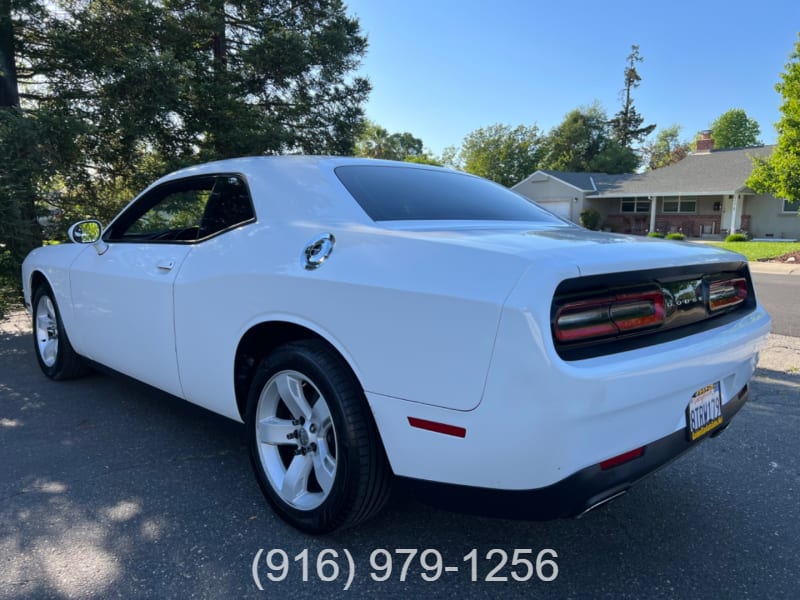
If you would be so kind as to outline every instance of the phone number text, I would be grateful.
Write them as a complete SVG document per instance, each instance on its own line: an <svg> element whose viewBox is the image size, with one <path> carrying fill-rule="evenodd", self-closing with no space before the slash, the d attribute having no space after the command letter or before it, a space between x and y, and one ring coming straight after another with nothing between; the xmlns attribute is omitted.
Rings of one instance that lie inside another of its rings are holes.
<svg viewBox="0 0 800 600"><path fill-rule="evenodd" d="M536 579L543 582L553 582L558 576L557 551L550 549L543 549L537 552L529 548L507 550L495 548L483 553L474 548L454 561L448 561L438 549L397 548L393 549L377 548L370 553L367 565L358 566L351 551L346 548L341 549L325 548L315 554L306 548L293 557L285 549L275 548L266 550L262 548L257 551L252 562L252 577L257 588L262 591L271 582L277 583L286 580L292 571L299 570L302 581L307 582L314 579L324 582L344 582L343 590L349 590L359 573L376 582L398 581L404 582L417 577L426 582L435 582L450 574L466 574L471 582L501 582L514 581L522 583Z"/></svg>

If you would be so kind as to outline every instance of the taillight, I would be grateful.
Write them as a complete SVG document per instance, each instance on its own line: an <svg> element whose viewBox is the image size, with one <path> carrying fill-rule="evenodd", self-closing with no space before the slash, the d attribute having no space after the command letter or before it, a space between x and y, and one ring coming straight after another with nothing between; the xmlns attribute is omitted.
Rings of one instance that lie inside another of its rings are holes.
<svg viewBox="0 0 800 600"><path fill-rule="evenodd" d="M647 291L620 294L588 300L567 303L557 310L554 329L556 337L561 343L614 335L659 325L664 322L666 313L663 293L659 291Z"/></svg>
<svg viewBox="0 0 800 600"><path fill-rule="evenodd" d="M732 279L712 282L709 287L709 308L712 312L738 305L746 299L748 294L747 281L743 278L736 278Z"/></svg>

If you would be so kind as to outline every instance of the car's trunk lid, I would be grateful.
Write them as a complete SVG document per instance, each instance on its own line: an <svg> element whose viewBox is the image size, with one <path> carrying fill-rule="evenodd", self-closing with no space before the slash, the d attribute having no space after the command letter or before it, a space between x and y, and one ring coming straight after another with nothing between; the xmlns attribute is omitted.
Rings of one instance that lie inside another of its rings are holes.
<svg viewBox="0 0 800 600"><path fill-rule="evenodd" d="M381 224L388 228L432 241L462 245L526 258L534 262L573 264L583 276L614 272L674 267L692 264L710 264L745 260L743 256L703 244L673 241L637 236L591 231L574 226L546 226L524 223L401 221Z"/></svg>

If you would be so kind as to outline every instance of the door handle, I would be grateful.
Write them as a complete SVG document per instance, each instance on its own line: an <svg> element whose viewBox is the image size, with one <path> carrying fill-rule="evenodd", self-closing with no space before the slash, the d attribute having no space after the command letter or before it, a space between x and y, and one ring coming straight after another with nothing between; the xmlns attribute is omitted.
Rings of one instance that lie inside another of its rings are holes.
<svg viewBox="0 0 800 600"><path fill-rule="evenodd" d="M157 264L157 268L162 271L171 271L174 266L174 260L160 260Z"/></svg>

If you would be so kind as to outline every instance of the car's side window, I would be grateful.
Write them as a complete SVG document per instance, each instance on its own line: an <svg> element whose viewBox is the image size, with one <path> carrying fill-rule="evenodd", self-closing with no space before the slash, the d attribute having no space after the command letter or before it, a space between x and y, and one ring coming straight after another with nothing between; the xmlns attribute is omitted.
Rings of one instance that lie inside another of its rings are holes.
<svg viewBox="0 0 800 600"><path fill-rule="evenodd" d="M246 185L240 178L232 176L217 177L211 194L206 204L198 226L198 238L203 238L255 218L252 205Z"/></svg>
<svg viewBox="0 0 800 600"><path fill-rule="evenodd" d="M131 224L123 234L123 238L176 239L195 239L205 207L212 193L212 189L200 188L190 190L178 191L168 194L157 204L148 210Z"/></svg>
<svg viewBox="0 0 800 600"><path fill-rule="evenodd" d="M159 241L188 242L203 239L240 224L254 219L254 212L246 184L240 177L232 175L220 175L194 178L167 183L144 196L118 219L104 236L107 241L133 242L138 241Z"/></svg>

